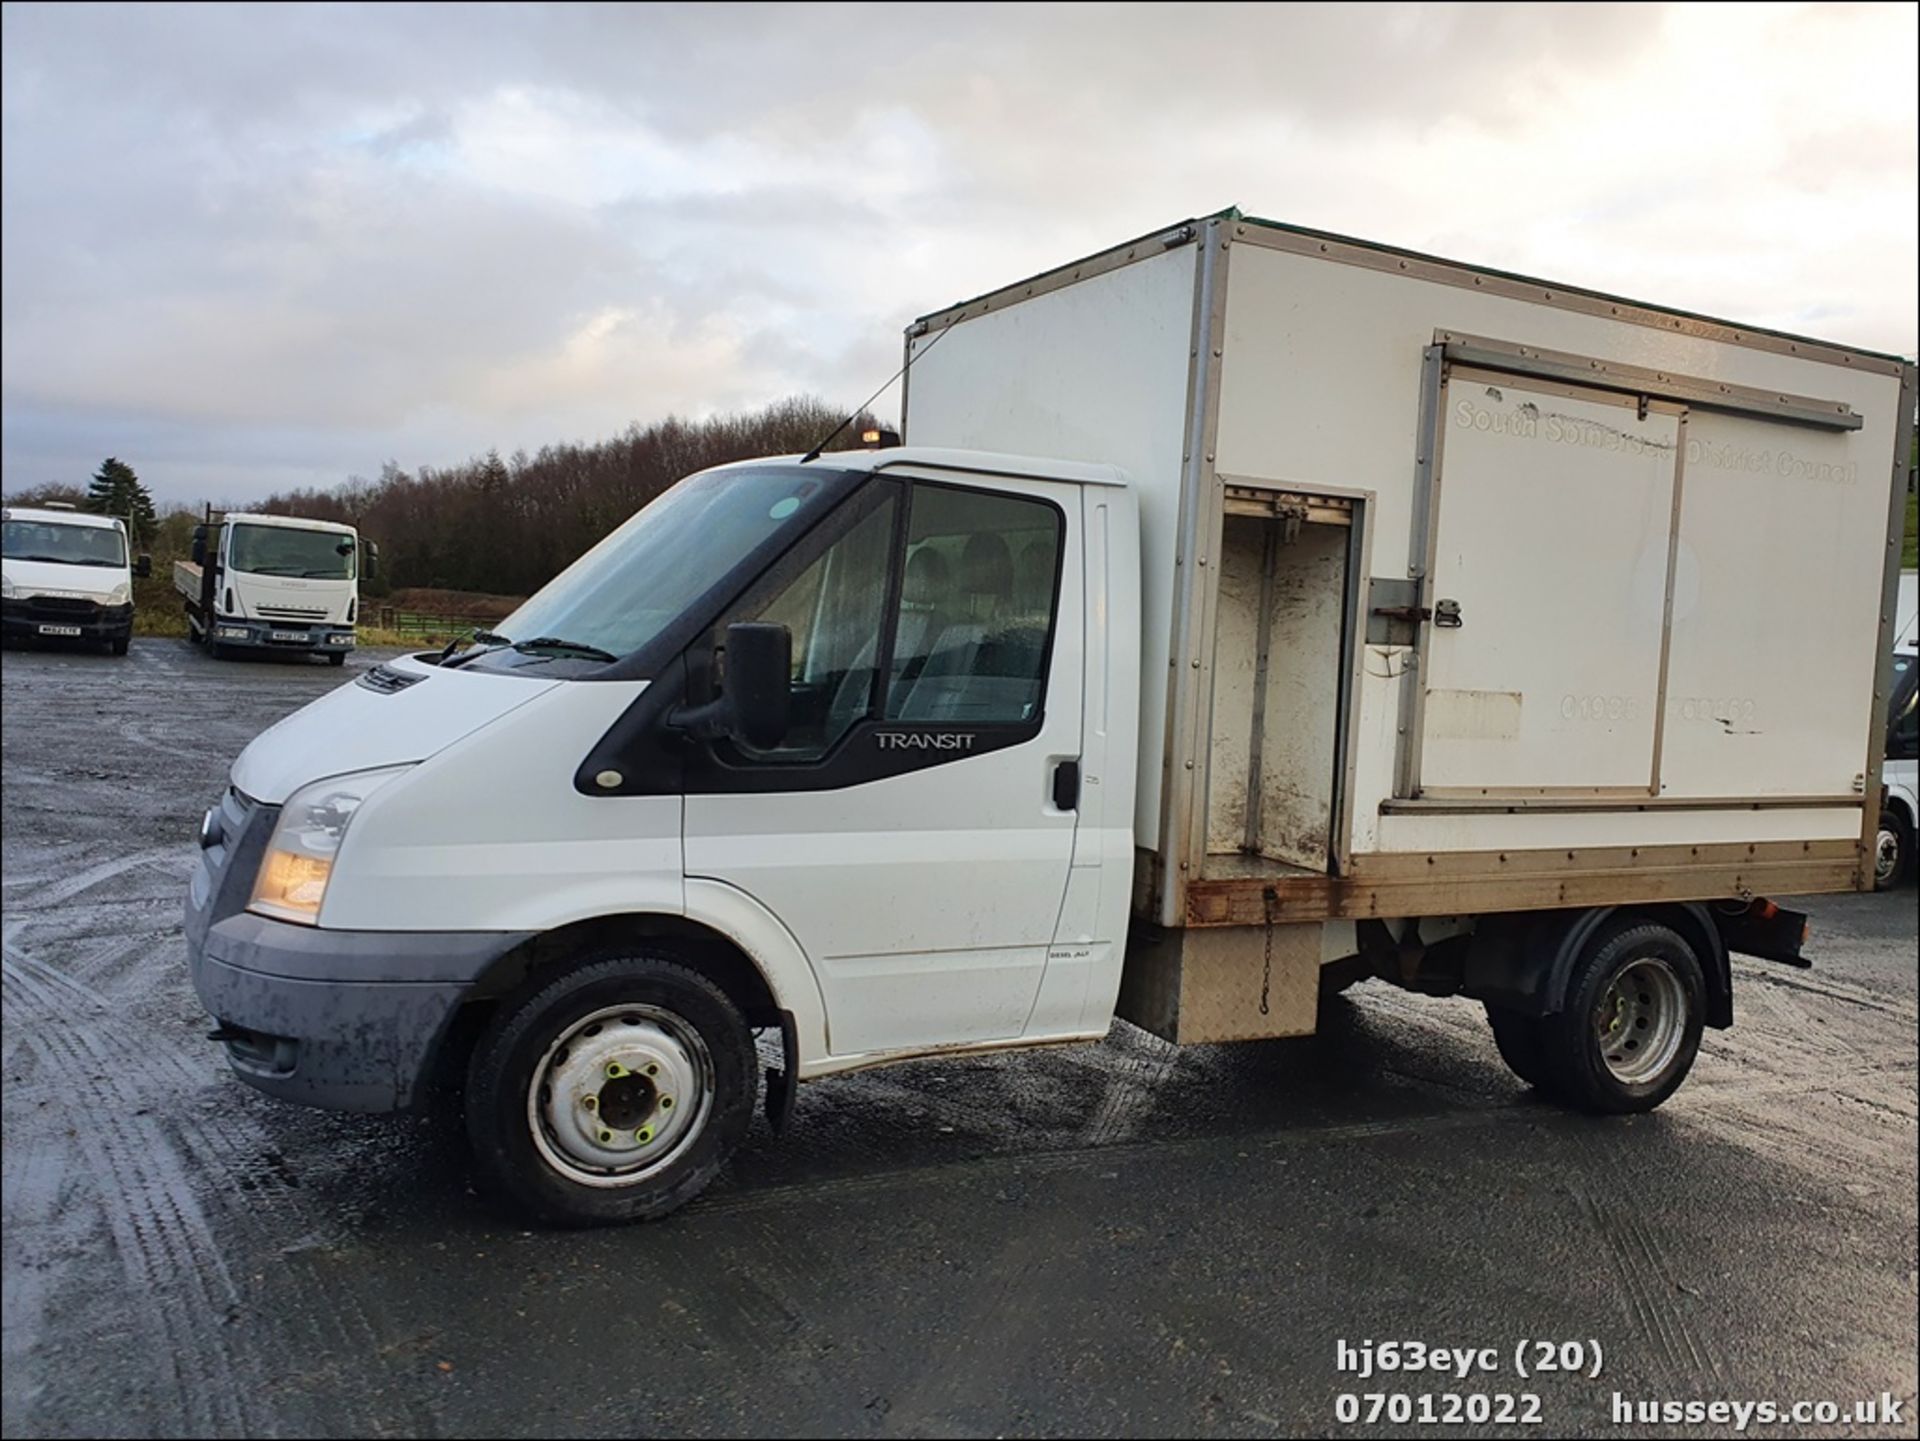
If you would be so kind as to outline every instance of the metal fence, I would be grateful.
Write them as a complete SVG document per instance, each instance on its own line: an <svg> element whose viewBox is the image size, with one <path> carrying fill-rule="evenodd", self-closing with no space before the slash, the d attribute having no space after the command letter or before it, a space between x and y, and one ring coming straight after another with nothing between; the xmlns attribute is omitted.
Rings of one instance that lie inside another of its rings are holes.
<svg viewBox="0 0 1920 1441"><path fill-rule="evenodd" d="M484 629L495 622L490 618L435 615L382 606L376 609L374 619L378 628L411 637L445 640L468 635L476 629Z"/></svg>

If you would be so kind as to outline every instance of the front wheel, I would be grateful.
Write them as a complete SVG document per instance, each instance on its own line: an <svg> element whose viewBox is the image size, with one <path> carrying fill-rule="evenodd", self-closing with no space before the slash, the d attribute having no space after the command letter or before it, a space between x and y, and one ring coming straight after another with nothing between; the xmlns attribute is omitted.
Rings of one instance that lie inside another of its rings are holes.
<svg viewBox="0 0 1920 1441"><path fill-rule="evenodd" d="M130 645L130 636L121 636L113 639L110 644L112 654L116 656L124 656L128 653Z"/></svg>
<svg viewBox="0 0 1920 1441"><path fill-rule="evenodd" d="M1683 1082L1697 1055L1704 1024L1704 980L1699 960L1690 945L1667 925L1630 919L1602 930L1586 947L1569 975L1565 1009L1546 1019L1541 1033L1557 1097L1581 1109L1603 1113L1649 1112L1667 1099Z"/></svg>
<svg viewBox="0 0 1920 1441"><path fill-rule="evenodd" d="M347 657L345 652L336 652L328 653L327 658L328 662L333 666L338 667L344 666Z"/></svg>
<svg viewBox="0 0 1920 1441"><path fill-rule="evenodd" d="M1892 890L1903 884L1913 873L1915 839L1915 829L1897 812L1889 808L1882 810L1879 820L1874 862L1874 888L1878 891Z"/></svg>
<svg viewBox="0 0 1920 1441"><path fill-rule="evenodd" d="M474 1050L466 1092L467 1127L480 1173L530 1213L553 1224L586 1225L659 1219L691 1200L710 1183L747 1131L757 1093L756 1053L746 1023L728 997L707 978L662 954L631 953L602 957L549 980L537 976L496 1015Z"/></svg>

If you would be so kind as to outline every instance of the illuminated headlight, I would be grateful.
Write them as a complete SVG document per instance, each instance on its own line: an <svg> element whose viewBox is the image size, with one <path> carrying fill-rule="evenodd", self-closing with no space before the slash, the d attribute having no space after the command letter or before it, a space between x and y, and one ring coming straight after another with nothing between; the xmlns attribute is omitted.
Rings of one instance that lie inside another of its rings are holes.
<svg viewBox="0 0 1920 1441"><path fill-rule="evenodd" d="M118 584L107 594L104 603L109 606L115 606L127 603L131 598L131 588L129 583L123 582Z"/></svg>
<svg viewBox="0 0 1920 1441"><path fill-rule="evenodd" d="M330 778L307 786L291 796L282 809L256 877L249 908L257 913L304 924L316 924L338 850L353 815L373 793L409 768L395 767Z"/></svg>

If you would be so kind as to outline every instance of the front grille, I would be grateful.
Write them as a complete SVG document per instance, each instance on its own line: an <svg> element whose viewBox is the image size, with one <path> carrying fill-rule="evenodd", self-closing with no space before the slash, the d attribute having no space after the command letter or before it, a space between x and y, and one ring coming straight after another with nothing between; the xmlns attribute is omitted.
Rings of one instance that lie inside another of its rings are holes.
<svg viewBox="0 0 1920 1441"><path fill-rule="evenodd" d="M279 813L277 807L265 806L230 786L217 806L218 836L214 844L200 849L200 866L190 885L188 932L195 945L208 927L245 908L265 844Z"/></svg>
<svg viewBox="0 0 1920 1441"><path fill-rule="evenodd" d="M383 663L358 677L357 684L383 694L395 693L421 681L426 677L403 672Z"/></svg>
<svg viewBox="0 0 1920 1441"><path fill-rule="evenodd" d="M326 610L319 608L305 608L278 606L258 605L254 608L264 617L282 617L309 620L320 620L325 618Z"/></svg>
<svg viewBox="0 0 1920 1441"><path fill-rule="evenodd" d="M204 849L202 854L208 868L210 880L217 880L234 846L244 832L255 803L230 785L219 804L220 839L215 845Z"/></svg>
<svg viewBox="0 0 1920 1441"><path fill-rule="evenodd" d="M39 595L11 603L10 607L30 617L65 620L95 618L102 609L98 602L88 599Z"/></svg>

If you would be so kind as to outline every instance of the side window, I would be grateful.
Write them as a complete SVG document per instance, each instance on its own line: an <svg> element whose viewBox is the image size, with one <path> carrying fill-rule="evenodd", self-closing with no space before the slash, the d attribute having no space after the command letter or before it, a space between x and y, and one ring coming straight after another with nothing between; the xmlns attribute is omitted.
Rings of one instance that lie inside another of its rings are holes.
<svg viewBox="0 0 1920 1441"><path fill-rule="evenodd" d="M762 604L734 613L728 620L758 620L785 624L792 638L791 723L786 741L777 750L747 752L755 759L785 762L812 761L825 755L855 723L871 714L874 678L883 623L897 501L890 495Z"/></svg>
<svg viewBox="0 0 1920 1441"><path fill-rule="evenodd" d="M908 545L883 718L910 723L1017 724L1040 716L1047 656L1058 586L1062 523L1054 506L1026 498L919 483L912 488Z"/></svg>

